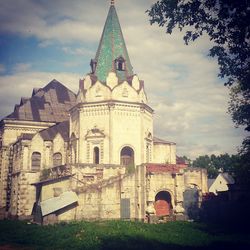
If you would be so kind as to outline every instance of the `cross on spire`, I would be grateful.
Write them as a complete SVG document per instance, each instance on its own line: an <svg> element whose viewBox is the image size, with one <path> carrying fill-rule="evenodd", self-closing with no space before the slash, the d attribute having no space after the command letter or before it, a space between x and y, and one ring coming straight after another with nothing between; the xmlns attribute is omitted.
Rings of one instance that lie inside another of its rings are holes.
<svg viewBox="0 0 250 250"><path fill-rule="evenodd" d="M115 0L111 0L111 5L115 5Z"/></svg>

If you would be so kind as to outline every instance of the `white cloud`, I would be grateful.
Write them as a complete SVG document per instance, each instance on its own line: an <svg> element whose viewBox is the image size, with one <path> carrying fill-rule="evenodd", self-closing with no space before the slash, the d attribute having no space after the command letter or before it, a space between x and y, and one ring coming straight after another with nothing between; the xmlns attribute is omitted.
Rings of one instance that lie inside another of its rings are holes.
<svg viewBox="0 0 250 250"><path fill-rule="evenodd" d="M78 55L89 56L89 57L93 55L93 52L88 49L84 48L76 48L66 47L62 47L63 52L70 55Z"/></svg>
<svg viewBox="0 0 250 250"><path fill-rule="evenodd" d="M0 104L0 113L2 118L14 111L14 105L20 103L21 97L31 97L32 92L34 88L40 88L46 86L51 80L55 79L62 83L71 90L76 93L78 89L79 76L77 74L67 73L63 73L33 72L18 72L12 75L0 76L1 93Z"/></svg>
<svg viewBox="0 0 250 250"><path fill-rule="evenodd" d="M15 65L13 70L15 70L13 71L17 73L20 72L26 72L30 69L32 65L29 63L19 63Z"/></svg>

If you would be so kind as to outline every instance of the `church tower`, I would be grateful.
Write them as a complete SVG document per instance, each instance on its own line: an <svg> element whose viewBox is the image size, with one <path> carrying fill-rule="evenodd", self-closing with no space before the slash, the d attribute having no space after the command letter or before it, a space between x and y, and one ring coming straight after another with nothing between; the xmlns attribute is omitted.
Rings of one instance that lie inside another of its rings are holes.
<svg viewBox="0 0 250 250"><path fill-rule="evenodd" d="M71 163L138 165L152 161L153 153L153 110L147 104L147 98L144 88L144 84L133 71L117 14L113 0L111 3L95 58L90 61L91 71L83 80L80 80L79 91L77 97L77 104L70 112L70 133Z"/></svg>

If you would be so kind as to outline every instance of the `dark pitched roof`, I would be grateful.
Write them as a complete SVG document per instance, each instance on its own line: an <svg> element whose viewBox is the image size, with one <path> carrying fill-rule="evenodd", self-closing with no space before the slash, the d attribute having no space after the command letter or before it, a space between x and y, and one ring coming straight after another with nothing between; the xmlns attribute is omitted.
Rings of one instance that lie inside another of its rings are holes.
<svg viewBox="0 0 250 250"><path fill-rule="evenodd" d="M235 182L233 178L230 174L225 172L226 173L221 173L222 177L226 180L228 184L234 184L234 182Z"/></svg>
<svg viewBox="0 0 250 250"><path fill-rule="evenodd" d="M68 141L69 137L69 121L67 120L50 127L47 129L43 130L39 132L44 141L49 141L53 140L58 133L63 137L64 141Z"/></svg>
<svg viewBox="0 0 250 250"><path fill-rule="evenodd" d="M76 95L62 84L56 80L53 80L43 88L39 89L34 89L31 98L22 98L20 104L15 106L14 112L5 118L21 120L33 121L56 122L61 122L68 119L68 113L69 109L73 107L76 103Z"/></svg>
<svg viewBox="0 0 250 250"><path fill-rule="evenodd" d="M20 137L20 139L27 140L31 140L33 138L34 134L22 133Z"/></svg>
<svg viewBox="0 0 250 250"><path fill-rule="evenodd" d="M213 183L214 183L215 179L207 179L207 184L209 189Z"/></svg>

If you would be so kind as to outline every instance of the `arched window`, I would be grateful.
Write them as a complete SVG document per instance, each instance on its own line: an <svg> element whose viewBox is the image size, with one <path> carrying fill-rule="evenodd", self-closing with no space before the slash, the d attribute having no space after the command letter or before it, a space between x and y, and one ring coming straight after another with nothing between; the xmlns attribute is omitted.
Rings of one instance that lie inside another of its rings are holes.
<svg viewBox="0 0 250 250"><path fill-rule="evenodd" d="M41 165L41 153L37 152L33 152L32 154L32 158L31 161L32 159L31 170L34 171L40 171Z"/></svg>
<svg viewBox="0 0 250 250"><path fill-rule="evenodd" d="M100 151L99 153L99 148L98 147L94 147L93 154L93 163L95 164L99 164L100 158L100 154L99 156Z"/></svg>
<svg viewBox="0 0 250 250"><path fill-rule="evenodd" d="M124 147L121 151L120 159L121 165L126 165L124 166L133 165L134 163L134 152L132 148L128 147Z"/></svg>
<svg viewBox="0 0 250 250"><path fill-rule="evenodd" d="M121 57L119 57L115 60L116 70L121 71L125 71L125 59L124 58L120 56Z"/></svg>
<svg viewBox="0 0 250 250"><path fill-rule="evenodd" d="M53 166L61 166L62 164L62 154L58 152L59 153L55 153L53 156Z"/></svg>

